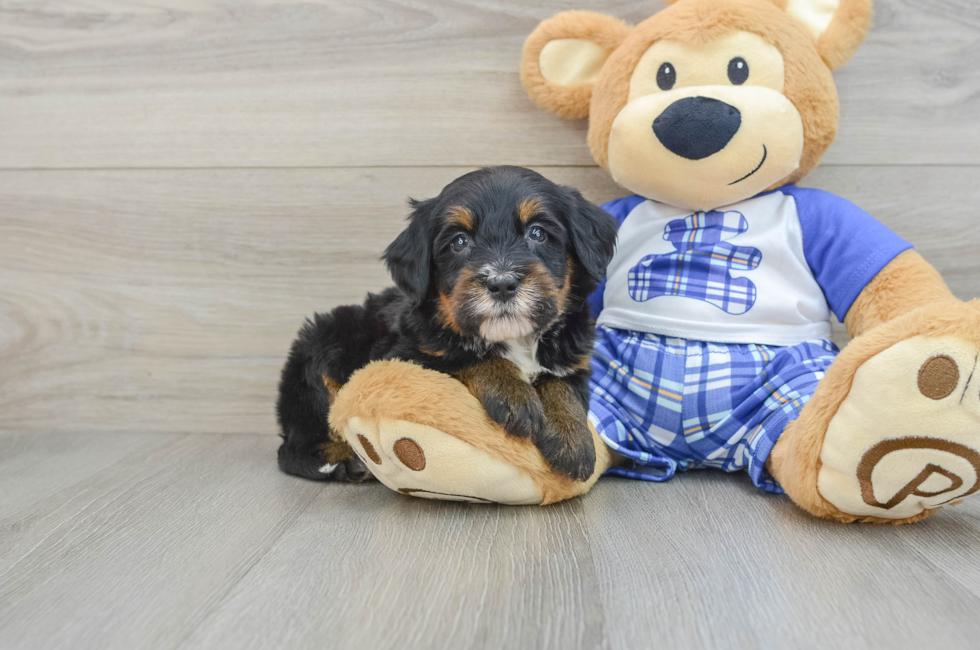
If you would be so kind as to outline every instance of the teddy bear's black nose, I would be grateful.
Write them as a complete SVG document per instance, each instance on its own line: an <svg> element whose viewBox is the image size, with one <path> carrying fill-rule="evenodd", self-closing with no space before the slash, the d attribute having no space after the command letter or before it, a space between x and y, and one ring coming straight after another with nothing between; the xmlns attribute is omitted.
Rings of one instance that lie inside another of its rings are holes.
<svg viewBox="0 0 980 650"><path fill-rule="evenodd" d="M674 154L690 160L702 160L724 149L738 131L741 124L741 116L738 109L722 101L706 97L689 97L677 101L670 105L653 123L654 133L663 145Z"/></svg>

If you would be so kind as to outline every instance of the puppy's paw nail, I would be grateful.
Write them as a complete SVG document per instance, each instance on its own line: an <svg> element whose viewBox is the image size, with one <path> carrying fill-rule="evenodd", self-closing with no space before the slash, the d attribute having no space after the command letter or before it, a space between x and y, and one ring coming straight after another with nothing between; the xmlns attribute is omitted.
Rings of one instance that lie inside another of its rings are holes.
<svg viewBox="0 0 980 650"><path fill-rule="evenodd" d="M594 471L594 462L592 463L574 463L569 467L562 469L555 469L560 473L564 474L574 481L586 481L591 477Z"/></svg>
<svg viewBox="0 0 980 650"><path fill-rule="evenodd" d="M595 471L596 458L594 448L585 447L578 449L563 444L551 453L543 453L554 471L577 481L584 481L589 479Z"/></svg>
<svg viewBox="0 0 980 650"><path fill-rule="evenodd" d="M512 408L506 401L493 397L484 399L483 402L486 412L493 421L502 426L508 431L517 435L516 424L519 420L515 416Z"/></svg>

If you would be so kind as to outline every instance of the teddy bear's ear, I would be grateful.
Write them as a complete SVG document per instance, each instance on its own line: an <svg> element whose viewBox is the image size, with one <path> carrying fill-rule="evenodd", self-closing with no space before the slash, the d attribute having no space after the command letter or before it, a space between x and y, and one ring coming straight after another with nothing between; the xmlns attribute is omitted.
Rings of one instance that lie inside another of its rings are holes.
<svg viewBox="0 0 980 650"><path fill-rule="evenodd" d="M567 11L541 22L525 42L521 67L521 79L532 101L564 118L582 118L588 115L593 84L607 58L625 40L631 29L626 23L608 16L588 11Z"/></svg>
<svg viewBox="0 0 980 650"><path fill-rule="evenodd" d="M823 60L832 70L843 65L852 57L866 37L871 25L873 0L785 0L785 11L802 23L815 40L818 52Z"/></svg>

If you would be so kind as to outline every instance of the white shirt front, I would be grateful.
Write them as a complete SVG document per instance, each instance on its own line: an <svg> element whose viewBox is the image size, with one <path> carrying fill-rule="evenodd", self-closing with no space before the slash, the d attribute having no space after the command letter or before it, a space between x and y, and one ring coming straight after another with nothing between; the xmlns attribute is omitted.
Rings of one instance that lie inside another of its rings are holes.
<svg viewBox="0 0 980 650"><path fill-rule="evenodd" d="M794 196L777 191L706 213L696 213L648 200L632 209L620 227L616 254L608 268L599 325L698 340L732 343L754 343L784 346L814 339L831 338L830 307L805 258L802 229Z"/></svg>

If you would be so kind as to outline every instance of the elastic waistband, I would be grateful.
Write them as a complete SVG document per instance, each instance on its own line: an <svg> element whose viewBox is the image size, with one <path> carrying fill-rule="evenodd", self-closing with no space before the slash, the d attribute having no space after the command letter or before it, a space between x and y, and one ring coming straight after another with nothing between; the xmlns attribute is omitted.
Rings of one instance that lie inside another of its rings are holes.
<svg viewBox="0 0 980 650"><path fill-rule="evenodd" d="M712 353L748 353L761 350L768 352L795 346L783 346L749 343L733 343L704 341L616 328L605 325L598 325L596 350L600 349L603 336L612 337L629 344L641 345L668 354L685 357L694 357ZM810 344L819 346L831 352L837 352L836 344L826 339L814 339L802 342L796 345Z"/></svg>

